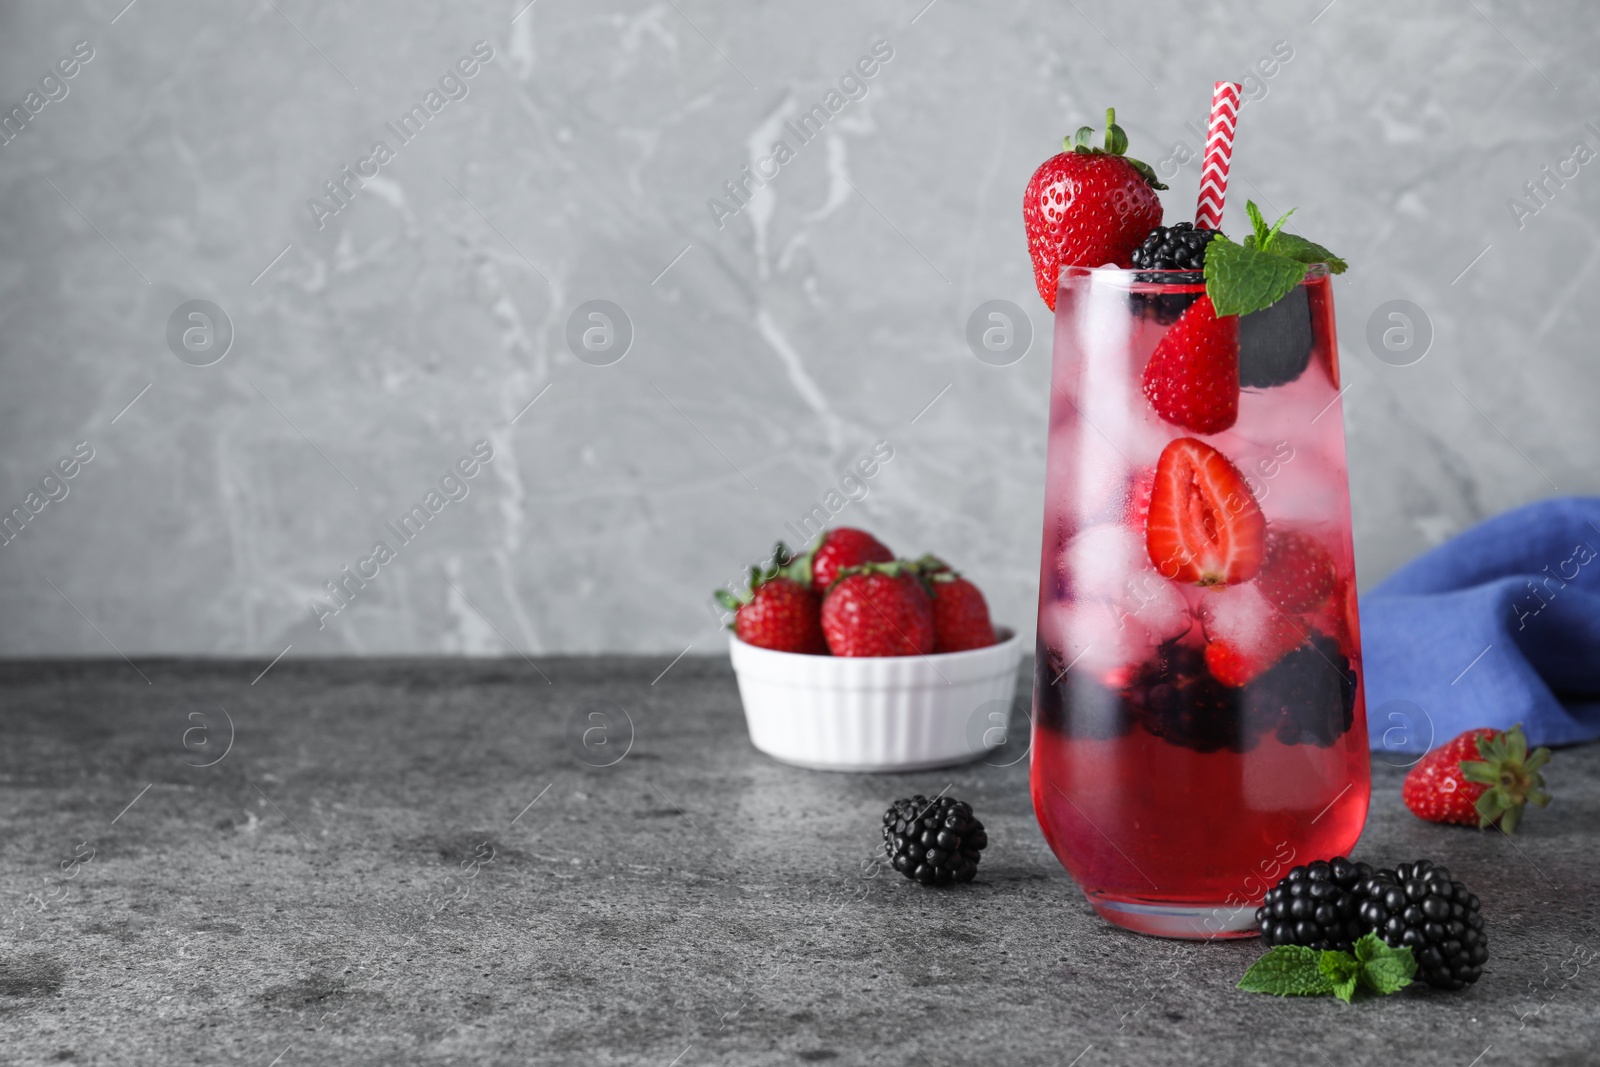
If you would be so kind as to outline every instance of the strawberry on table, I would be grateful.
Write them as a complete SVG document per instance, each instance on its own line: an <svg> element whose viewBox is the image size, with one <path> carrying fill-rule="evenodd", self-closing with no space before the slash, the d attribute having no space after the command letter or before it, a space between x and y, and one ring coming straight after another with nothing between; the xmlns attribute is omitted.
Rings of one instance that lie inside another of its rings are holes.
<svg viewBox="0 0 1600 1067"><path fill-rule="evenodd" d="M1324 603L1334 591L1336 575L1332 558L1314 539L1300 532L1273 528L1267 531L1265 546L1265 556L1261 570L1255 581L1263 596L1283 611L1293 614L1308 612Z"/></svg>
<svg viewBox="0 0 1600 1067"><path fill-rule="evenodd" d="M777 547L772 565L766 569L751 567L748 598L741 599L725 589L716 590L715 597L723 606L736 613L730 627L740 639L748 644L779 651L808 654L828 654L820 622L820 598L809 587L781 573L788 556L788 550L780 543Z"/></svg>
<svg viewBox="0 0 1600 1067"><path fill-rule="evenodd" d="M1092 128L1085 126L1064 143L1064 151L1043 162L1035 171L1024 193L1024 222L1038 290L1047 305L1054 311L1060 269L1063 265L1094 267L1107 264L1130 267L1132 252L1163 219L1157 190L1166 188L1148 165L1125 156L1127 136L1115 122L1114 108L1107 111L1104 148L1090 147Z"/></svg>
<svg viewBox="0 0 1600 1067"><path fill-rule="evenodd" d="M1497 824L1507 835L1515 831L1527 802L1543 808L1551 802L1539 770L1550 760L1550 749L1541 747L1530 754L1521 725L1504 732L1483 728L1468 731L1429 753L1408 773L1401 792L1406 806L1419 817L1432 822L1477 825L1480 829Z"/></svg>
<svg viewBox="0 0 1600 1067"><path fill-rule="evenodd" d="M960 575L939 559L930 555L918 561L918 569L927 582L932 595L935 629L935 652L941 653L963 651L991 646L996 643L996 637L985 598L976 585Z"/></svg>
<svg viewBox="0 0 1600 1067"><path fill-rule="evenodd" d="M1218 316L1208 294L1199 296L1162 336L1143 372L1141 389L1155 411L1166 421L1198 433L1215 434L1232 427L1237 420L1239 399L1239 317Z"/></svg>
<svg viewBox="0 0 1600 1067"><path fill-rule="evenodd" d="M866 563L845 570L831 586L822 604L821 626L829 649L835 656L872 657L932 654L936 645L933 602L914 564L895 561Z"/></svg>
<svg viewBox="0 0 1600 1067"><path fill-rule="evenodd" d="M855 528L841 527L823 532L815 546L798 560L797 577L808 581L812 589L819 595L824 594L842 570L865 563L889 562L896 558L890 550L869 533Z"/></svg>
<svg viewBox="0 0 1600 1067"><path fill-rule="evenodd" d="M1220 451L1194 438L1179 438L1169 443L1159 457L1146 527L1146 549L1157 572L1170 580L1207 586L1241 583L1256 576L1264 555L1265 519L1244 477Z"/></svg>

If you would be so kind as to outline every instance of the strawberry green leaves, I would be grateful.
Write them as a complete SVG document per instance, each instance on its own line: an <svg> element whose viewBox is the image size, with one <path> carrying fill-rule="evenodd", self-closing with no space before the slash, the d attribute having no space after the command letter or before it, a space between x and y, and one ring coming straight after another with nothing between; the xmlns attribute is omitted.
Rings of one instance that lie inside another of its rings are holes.
<svg viewBox="0 0 1600 1067"><path fill-rule="evenodd" d="M1476 799L1475 806L1480 818L1480 830L1499 821L1500 828L1508 835L1515 831L1527 802L1543 808L1551 802L1543 776L1538 771L1551 759L1550 749L1542 747L1529 754L1525 735L1520 724L1509 731L1477 739L1477 747L1481 760L1464 760L1460 762L1461 775L1468 781L1490 787Z"/></svg>
<svg viewBox="0 0 1600 1067"><path fill-rule="evenodd" d="M1112 155L1124 158L1150 187L1157 190L1167 190L1167 186L1160 181L1155 172L1148 164L1125 155L1129 142L1126 133L1115 121L1115 108L1108 108L1106 114L1106 128L1103 149L1092 144L1094 128L1089 126L1081 126L1072 137L1063 140L1063 152L1085 155Z"/></svg>
<svg viewBox="0 0 1600 1067"><path fill-rule="evenodd" d="M1332 995L1349 1004L1360 992L1386 996L1410 984L1417 968L1411 949L1407 947L1392 948L1370 932L1355 942L1353 953L1288 945L1276 946L1253 964L1238 984L1239 989L1282 996L1301 996Z"/></svg>
<svg viewBox="0 0 1600 1067"><path fill-rule="evenodd" d="M1238 244L1220 234L1207 245L1204 271L1208 294L1218 315L1242 315L1269 307L1292 291L1304 277L1307 265L1324 262L1332 273L1337 274L1347 269L1346 262L1320 245L1281 229L1292 210L1269 227L1254 201L1249 201L1246 206L1254 232Z"/></svg>

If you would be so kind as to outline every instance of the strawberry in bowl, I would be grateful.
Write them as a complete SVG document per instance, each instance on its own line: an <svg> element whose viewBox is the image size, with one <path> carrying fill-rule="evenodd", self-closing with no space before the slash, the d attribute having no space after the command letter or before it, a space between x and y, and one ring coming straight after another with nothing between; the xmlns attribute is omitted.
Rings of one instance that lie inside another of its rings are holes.
<svg viewBox="0 0 1600 1067"><path fill-rule="evenodd" d="M915 561L898 560L865 530L826 531L811 551L790 563L752 574L750 597L741 600L723 591L717 599L735 612L729 647L752 742L758 749L780 761L807 768L852 771L912 770L967 762L1004 743L1004 726L1015 694L1021 645L1015 632L993 627L979 587L932 556Z"/></svg>

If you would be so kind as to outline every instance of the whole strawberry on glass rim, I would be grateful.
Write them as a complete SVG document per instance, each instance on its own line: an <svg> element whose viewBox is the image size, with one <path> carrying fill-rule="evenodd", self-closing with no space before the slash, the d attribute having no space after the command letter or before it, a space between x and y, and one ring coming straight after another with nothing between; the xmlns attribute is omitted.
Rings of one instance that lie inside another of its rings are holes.
<svg viewBox="0 0 1600 1067"><path fill-rule="evenodd" d="M1469 730L1429 753L1407 774L1401 793L1406 806L1419 817L1429 821L1487 827L1495 825L1508 835L1515 831L1527 803L1543 808L1551 802L1540 769L1551 759L1550 749L1541 747L1529 754L1525 735L1520 724L1505 732L1487 728Z"/></svg>
<svg viewBox="0 0 1600 1067"><path fill-rule="evenodd" d="M1107 109L1104 147L1092 147L1093 127L1085 126L1064 141L1064 150L1038 166L1024 192L1023 217L1038 292L1052 312L1055 308L1061 266L1131 266L1133 252L1162 220L1162 209L1155 191L1167 188L1146 163L1124 156L1129 142L1125 132L1115 124L1115 109Z"/></svg>

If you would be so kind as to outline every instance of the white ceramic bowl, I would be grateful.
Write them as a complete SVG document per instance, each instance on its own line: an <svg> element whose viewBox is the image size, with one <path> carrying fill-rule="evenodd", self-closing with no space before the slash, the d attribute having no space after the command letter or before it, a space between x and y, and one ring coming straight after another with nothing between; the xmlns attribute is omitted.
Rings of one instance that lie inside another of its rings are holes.
<svg viewBox="0 0 1600 1067"><path fill-rule="evenodd" d="M812 769L861 772L918 770L967 762L1004 743L1004 731L989 727L1005 723L1015 691L1022 643L1016 634L1001 628L997 645L969 651L920 656L861 658L805 655L762 649L730 636L730 652L753 745L781 762Z"/></svg>

